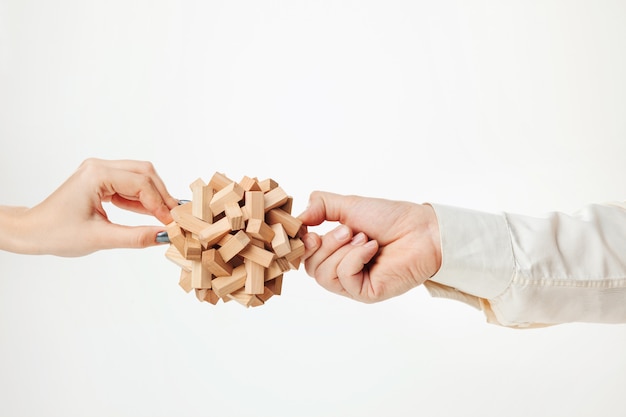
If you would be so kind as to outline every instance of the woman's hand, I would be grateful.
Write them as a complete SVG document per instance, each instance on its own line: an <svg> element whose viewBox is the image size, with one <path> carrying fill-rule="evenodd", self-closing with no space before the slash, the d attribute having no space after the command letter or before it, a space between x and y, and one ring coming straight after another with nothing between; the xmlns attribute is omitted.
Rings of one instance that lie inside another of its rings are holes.
<svg viewBox="0 0 626 417"><path fill-rule="evenodd" d="M27 254L51 254L61 256L82 256L98 250L116 248L141 248L156 245L156 234L165 229L161 226L130 226L115 224L109 221L102 202L110 202L123 209L154 216L164 225L172 221L170 209L177 205L177 200L170 195L151 163L141 161L88 159L82 163L75 173L45 200L33 208L0 207L0 249Z"/></svg>

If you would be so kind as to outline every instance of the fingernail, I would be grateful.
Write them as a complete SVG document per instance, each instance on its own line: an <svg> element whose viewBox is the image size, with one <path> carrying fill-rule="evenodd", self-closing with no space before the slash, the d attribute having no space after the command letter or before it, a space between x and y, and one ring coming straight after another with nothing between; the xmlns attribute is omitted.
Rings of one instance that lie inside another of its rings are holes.
<svg viewBox="0 0 626 417"><path fill-rule="evenodd" d="M348 227L344 225L340 225L333 233L333 235L337 241L342 241L346 240L349 236L350 232Z"/></svg>
<svg viewBox="0 0 626 417"><path fill-rule="evenodd" d="M367 239L364 233L361 232L356 235L353 238L351 242L351 244L357 246L361 245L367 241Z"/></svg>
<svg viewBox="0 0 626 417"><path fill-rule="evenodd" d="M377 246L377 242L374 240L370 240L364 245L363 246L364 248L371 249L375 248Z"/></svg>
<svg viewBox="0 0 626 417"><path fill-rule="evenodd" d="M316 245L316 241L314 237L310 235L307 234L302 237L303 242L305 247L305 249L311 249L315 247Z"/></svg>
<svg viewBox="0 0 626 417"><path fill-rule="evenodd" d="M156 242L159 243L170 243L170 240L166 230L161 232L157 233L156 238Z"/></svg>

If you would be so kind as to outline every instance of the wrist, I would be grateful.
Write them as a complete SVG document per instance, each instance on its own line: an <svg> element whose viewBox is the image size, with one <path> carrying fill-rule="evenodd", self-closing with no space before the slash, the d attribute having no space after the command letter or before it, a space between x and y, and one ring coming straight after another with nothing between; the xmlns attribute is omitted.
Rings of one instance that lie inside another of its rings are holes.
<svg viewBox="0 0 626 417"><path fill-rule="evenodd" d="M422 205L426 208L426 232L430 239L432 249L434 265L434 269L429 278L435 275L440 270L442 263L442 250L440 230L437 216L433 207L430 204L426 203Z"/></svg>

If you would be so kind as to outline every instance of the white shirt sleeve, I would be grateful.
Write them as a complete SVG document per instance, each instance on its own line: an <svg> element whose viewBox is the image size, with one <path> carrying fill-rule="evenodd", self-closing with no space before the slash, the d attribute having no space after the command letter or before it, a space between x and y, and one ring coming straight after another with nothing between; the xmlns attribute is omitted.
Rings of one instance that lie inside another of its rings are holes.
<svg viewBox="0 0 626 417"><path fill-rule="evenodd" d="M626 323L626 202L597 205L590 205L572 215L554 212L542 217L531 217L507 213L493 214L431 203L436 212L440 228L442 249L442 263L440 271L424 284L432 296L461 300L483 310L489 322L512 327L532 327L571 322Z"/></svg>

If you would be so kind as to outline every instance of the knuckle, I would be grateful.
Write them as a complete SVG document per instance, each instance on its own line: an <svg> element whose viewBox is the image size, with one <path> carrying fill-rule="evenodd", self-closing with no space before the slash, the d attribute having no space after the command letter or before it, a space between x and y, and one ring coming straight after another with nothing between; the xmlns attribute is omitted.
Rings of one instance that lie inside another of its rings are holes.
<svg viewBox="0 0 626 417"><path fill-rule="evenodd" d="M100 160L96 158L87 158L79 165L78 169L81 170L91 170L96 166L99 164Z"/></svg>
<svg viewBox="0 0 626 417"><path fill-rule="evenodd" d="M138 183L141 189L144 190L152 188L153 183L151 178L150 176L145 174L141 174L138 180Z"/></svg>
<svg viewBox="0 0 626 417"><path fill-rule="evenodd" d="M93 177L98 177L101 173L103 169L102 165L101 160L94 158L88 158L83 161L78 168L77 173L86 177L95 178Z"/></svg>
<svg viewBox="0 0 626 417"><path fill-rule="evenodd" d="M134 237L133 242L133 247L140 248L145 248L149 246L150 246L151 242L150 237L146 234L138 234Z"/></svg>
<svg viewBox="0 0 626 417"><path fill-rule="evenodd" d="M140 172L147 174L153 174L156 172L153 164L149 161L139 161L139 166Z"/></svg>

